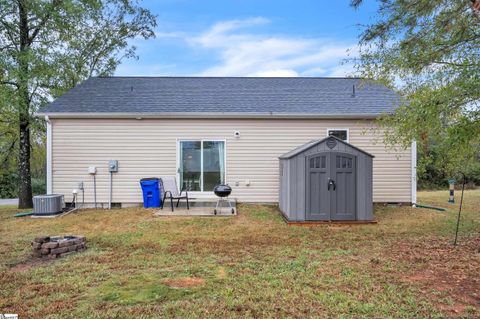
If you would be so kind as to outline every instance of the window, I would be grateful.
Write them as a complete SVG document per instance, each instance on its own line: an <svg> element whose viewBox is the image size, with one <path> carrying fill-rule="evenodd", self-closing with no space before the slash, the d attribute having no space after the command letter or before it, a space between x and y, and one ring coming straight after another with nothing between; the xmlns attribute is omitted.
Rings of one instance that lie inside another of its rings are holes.
<svg viewBox="0 0 480 319"><path fill-rule="evenodd" d="M314 157L310 158L310 162L309 167L312 168L322 168L322 169L326 168L326 156L316 156L318 157Z"/></svg>
<svg viewBox="0 0 480 319"><path fill-rule="evenodd" d="M328 129L327 131L327 135L336 137L344 141L348 142L349 138L349 133L348 129Z"/></svg>
<svg viewBox="0 0 480 319"><path fill-rule="evenodd" d="M337 155L336 158L336 168L352 168L352 159L349 157L348 157Z"/></svg>
<svg viewBox="0 0 480 319"><path fill-rule="evenodd" d="M214 186L218 184L225 183L225 141L203 140L196 141L179 141L179 166L178 170L180 183L180 187L192 191L213 191Z"/></svg>

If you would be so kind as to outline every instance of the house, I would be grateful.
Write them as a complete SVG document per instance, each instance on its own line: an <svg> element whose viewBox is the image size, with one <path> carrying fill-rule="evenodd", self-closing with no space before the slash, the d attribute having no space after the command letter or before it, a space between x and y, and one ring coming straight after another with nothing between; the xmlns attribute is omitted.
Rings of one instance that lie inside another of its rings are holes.
<svg viewBox="0 0 480 319"><path fill-rule="evenodd" d="M356 78L255 78L233 77L92 77L64 94L38 113L47 120L47 192L65 194L67 200L80 181L85 186L85 203L93 203L93 176L89 174L88 167L95 166L97 171L96 178L97 201L104 204L109 201L110 177L112 178L112 202L125 206L142 203L142 196L138 181L144 177L172 175L177 177L179 184L189 188L191 196L200 199L213 197L212 190L217 183L228 183L233 189L232 196L242 202L256 202L277 203L279 196L279 156L305 143L332 135L373 155L373 202L414 203L416 194L416 146L396 152L382 143L382 133L374 122L380 115L392 112L399 103L399 98L394 92L382 85ZM110 160L118 160L118 172L109 173L108 165Z"/></svg>

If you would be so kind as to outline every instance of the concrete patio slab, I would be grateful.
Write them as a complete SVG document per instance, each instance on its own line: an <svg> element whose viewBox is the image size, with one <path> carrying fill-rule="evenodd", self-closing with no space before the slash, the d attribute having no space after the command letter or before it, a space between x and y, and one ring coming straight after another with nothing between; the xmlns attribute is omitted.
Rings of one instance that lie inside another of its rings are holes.
<svg viewBox="0 0 480 319"><path fill-rule="evenodd" d="M222 207L217 210L217 214L215 214L215 202L192 202L189 210L186 208L185 204L180 205L180 207L174 207L173 213L169 205L164 206L163 210L159 210L154 213L154 216L235 216L237 213L236 204L235 200L230 200L233 207L233 214L231 208L227 207Z"/></svg>

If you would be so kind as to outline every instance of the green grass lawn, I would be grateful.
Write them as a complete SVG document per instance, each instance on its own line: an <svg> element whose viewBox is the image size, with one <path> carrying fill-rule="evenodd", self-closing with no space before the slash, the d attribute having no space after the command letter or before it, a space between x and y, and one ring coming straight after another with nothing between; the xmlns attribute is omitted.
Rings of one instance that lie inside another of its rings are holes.
<svg viewBox="0 0 480 319"><path fill-rule="evenodd" d="M368 225L300 227L286 226L275 207L258 205L239 205L239 216L228 218L161 218L152 216L153 211L144 209L88 210L55 219L14 218L15 208L0 208L0 313L19 313L21 318L304 318L442 318L447 317L480 318L480 190L466 192L459 247L452 247L457 204L447 204L448 192L419 192L419 202L449 208L447 213L408 207L377 207L375 213L378 224ZM31 258L30 242L36 235L80 234L87 236L88 249L84 252L51 262L39 262Z"/></svg>

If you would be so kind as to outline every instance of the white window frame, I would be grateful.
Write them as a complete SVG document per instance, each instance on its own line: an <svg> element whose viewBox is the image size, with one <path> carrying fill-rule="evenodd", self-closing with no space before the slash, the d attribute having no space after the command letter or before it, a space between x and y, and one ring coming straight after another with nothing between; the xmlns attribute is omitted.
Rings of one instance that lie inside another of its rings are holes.
<svg viewBox="0 0 480 319"><path fill-rule="evenodd" d="M201 142L201 170L200 183L201 191L189 191L189 193L194 194L213 194L213 191L204 191L203 188L204 187L203 182L203 142L224 142L224 184L227 184L227 139L207 138L203 139L195 138L189 138L187 139L177 139L176 146L176 177L178 182L178 186L181 187L180 182L180 165L181 161L180 156L180 142Z"/></svg>
<svg viewBox="0 0 480 319"><path fill-rule="evenodd" d="M350 135L349 128L327 128L326 133L327 138L329 135L330 137L329 132L332 131L346 131L347 135L347 140L346 138L345 142L349 143Z"/></svg>

